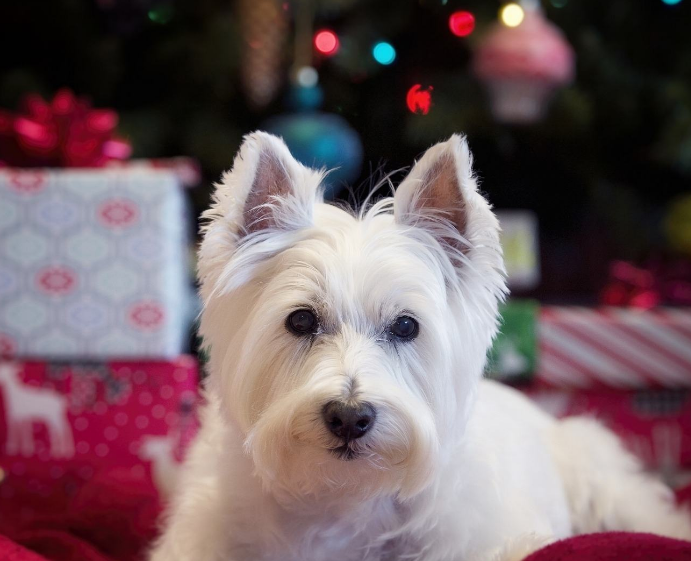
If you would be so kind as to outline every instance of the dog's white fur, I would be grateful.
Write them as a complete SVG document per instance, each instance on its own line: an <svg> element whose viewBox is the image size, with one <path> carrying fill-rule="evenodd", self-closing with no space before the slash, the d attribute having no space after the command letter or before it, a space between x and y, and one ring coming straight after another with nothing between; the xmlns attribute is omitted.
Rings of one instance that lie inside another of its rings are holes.
<svg viewBox="0 0 691 561"><path fill-rule="evenodd" d="M163 534L152 552L152 561L374 560L395 559L475 561L520 559L548 542L580 532L621 529L691 538L688 513L675 509L671 494L663 485L643 475L638 464L610 433L591 420L575 419L559 422L543 413L515 391L481 379L488 348L497 330L497 306L506 294L497 220L476 186L466 139L457 135L427 151L394 195L357 214L322 202L319 186L324 174L299 165L280 140L263 132L247 136L233 167L218 186L212 208L206 212L199 263L203 309L201 332L210 354L207 404L200 433L188 456ZM348 462L329 451L338 444L322 422L320 411L329 400L367 401L378 410L373 429L353 445L359 455ZM290 312L307 307L316 310L321 330L313 337L295 337L284 326ZM418 319L421 333L413 341L395 342L383 335L393 320L404 313Z"/></svg>

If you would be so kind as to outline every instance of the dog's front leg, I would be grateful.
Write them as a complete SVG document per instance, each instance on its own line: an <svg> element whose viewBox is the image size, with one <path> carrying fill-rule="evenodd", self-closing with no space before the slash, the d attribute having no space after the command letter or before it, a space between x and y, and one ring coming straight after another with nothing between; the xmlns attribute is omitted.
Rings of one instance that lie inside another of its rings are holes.
<svg viewBox="0 0 691 561"><path fill-rule="evenodd" d="M216 486L200 481L186 488L173 506L166 525L166 529L155 545L149 557L149 561L233 561L228 555L228 540L229 530L217 496Z"/></svg>

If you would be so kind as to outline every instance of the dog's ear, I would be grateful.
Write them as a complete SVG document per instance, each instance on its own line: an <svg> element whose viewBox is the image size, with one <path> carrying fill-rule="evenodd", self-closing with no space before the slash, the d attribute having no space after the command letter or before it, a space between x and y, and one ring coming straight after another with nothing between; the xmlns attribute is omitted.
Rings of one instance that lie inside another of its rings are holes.
<svg viewBox="0 0 691 561"><path fill-rule="evenodd" d="M444 244L465 253L471 248L475 225L473 221L474 215L492 213L485 199L477 191L477 186L472 169L472 159L465 136L453 135L449 140L439 143L428 149L396 191L394 201L394 211L396 220L400 225L417 226L429 230Z"/></svg>
<svg viewBox="0 0 691 561"><path fill-rule="evenodd" d="M312 226L315 203L322 199L320 187L323 173L303 166L294 159L281 139L263 132L256 132L246 136L231 168L216 187L210 208L203 213L202 233L204 238L199 250L198 271L205 300L217 288L222 275L233 276L233 283L240 284L246 280L253 266L278 252L290 242L289 237L275 235L294 232ZM230 259L245 242L252 251L236 262ZM223 291L234 284L224 277ZM270 239L272 243L261 243Z"/></svg>
<svg viewBox="0 0 691 561"><path fill-rule="evenodd" d="M312 225L314 202L318 195L318 189L321 179L321 173L304 167L293 158L284 142L279 138L264 132L256 132L246 136L231 169L224 177L216 192L218 206L211 211L218 216L219 206L224 210L226 219L233 223L236 235L241 238L254 233L276 230L295 230Z"/></svg>

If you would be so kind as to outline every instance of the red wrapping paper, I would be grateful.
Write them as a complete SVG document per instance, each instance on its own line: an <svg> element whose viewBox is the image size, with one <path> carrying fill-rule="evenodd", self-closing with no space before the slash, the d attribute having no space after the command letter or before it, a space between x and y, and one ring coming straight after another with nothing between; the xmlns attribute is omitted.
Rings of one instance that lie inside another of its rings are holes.
<svg viewBox="0 0 691 561"><path fill-rule="evenodd" d="M82 364L34 362L0 362L0 467L2 474L0 485L0 533L17 539L34 529L62 531L85 537L101 551L118 559L130 559L155 532L155 522L160 506L174 480L183 452L196 430L195 407L198 399L196 362L189 356L167 362L117 362ZM114 535L130 536L127 540L113 540Z"/></svg>

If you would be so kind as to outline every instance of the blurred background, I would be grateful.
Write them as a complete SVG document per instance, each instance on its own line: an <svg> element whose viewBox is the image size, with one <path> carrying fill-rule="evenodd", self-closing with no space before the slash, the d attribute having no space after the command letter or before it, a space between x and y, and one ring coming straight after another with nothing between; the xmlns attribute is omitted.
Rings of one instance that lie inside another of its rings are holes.
<svg viewBox="0 0 691 561"><path fill-rule="evenodd" d="M677 251L689 251L689 178L691 174L691 3L679 0L544 0L537 18L531 11L535 2L523 3L529 17L512 29L520 15L500 17L501 2L473 0L312 0L308 1L232 0L28 0L2 3L0 15L4 24L0 72L0 107L18 111L27 93L51 98L62 87L89 98L95 107L115 109L118 116L117 133L131 144L133 157L150 158L185 155L197 158L204 175L200 186L189 193L196 215L207 205L211 184L230 163L244 133L263 127L281 133L303 162L341 166L333 178L335 197L348 198L344 183L353 186L358 199L383 174L406 167L429 145L462 130L468 135L484 190L497 208L532 210L539 225L541 280L530 292L548 301L594 302L605 285L611 260L667 259ZM513 89L508 101L491 98L498 88Z"/></svg>
<svg viewBox="0 0 691 561"><path fill-rule="evenodd" d="M502 311L502 331L489 357L488 374L519 386L552 414L595 414L618 432L642 459L675 486L688 481L691 454L691 0L301 0L25 0L0 4L0 407L0 532L47 556L56 545L44 536L22 537L29 527L51 528L86 541L111 559L133 559L154 533L157 511L175 482L177 466L194 431L201 358L193 324L199 309L193 284L198 218L209 203L213 183L230 167L244 134L260 128L282 136L295 156L308 166L335 168L326 187L326 199L358 205L375 185L383 197L427 147L460 131L468 136L481 186L499 213L512 296Z"/></svg>

